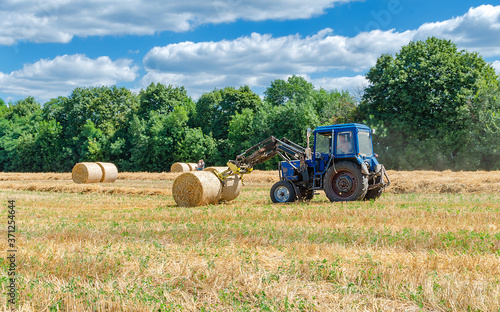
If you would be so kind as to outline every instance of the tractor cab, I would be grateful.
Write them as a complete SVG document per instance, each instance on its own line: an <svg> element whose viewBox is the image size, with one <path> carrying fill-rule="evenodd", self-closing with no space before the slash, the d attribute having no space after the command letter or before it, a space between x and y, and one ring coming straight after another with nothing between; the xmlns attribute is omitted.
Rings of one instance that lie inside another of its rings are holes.
<svg viewBox="0 0 500 312"><path fill-rule="evenodd" d="M369 168L375 168L378 162L373 151L371 133L370 128L365 125L351 123L353 124L343 124L317 127L314 131L314 144L312 158L316 174L321 174L327 169L332 161L346 160L350 160L356 162L364 167L370 172Z"/></svg>

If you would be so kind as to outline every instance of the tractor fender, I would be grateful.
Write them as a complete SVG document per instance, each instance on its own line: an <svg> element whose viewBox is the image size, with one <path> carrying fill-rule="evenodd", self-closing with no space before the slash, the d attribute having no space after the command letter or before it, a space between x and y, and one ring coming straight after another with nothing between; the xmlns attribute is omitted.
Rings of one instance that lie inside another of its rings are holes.
<svg viewBox="0 0 500 312"><path fill-rule="evenodd" d="M301 194L300 190L293 181L287 178L283 180L290 182L292 185L295 191L296 197L296 198L300 198Z"/></svg>
<svg viewBox="0 0 500 312"><path fill-rule="evenodd" d="M358 156L355 156L355 157L343 159L346 160L354 162L352 163L357 163L360 167L362 174L366 175L370 175L366 162L366 160Z"/></svg>

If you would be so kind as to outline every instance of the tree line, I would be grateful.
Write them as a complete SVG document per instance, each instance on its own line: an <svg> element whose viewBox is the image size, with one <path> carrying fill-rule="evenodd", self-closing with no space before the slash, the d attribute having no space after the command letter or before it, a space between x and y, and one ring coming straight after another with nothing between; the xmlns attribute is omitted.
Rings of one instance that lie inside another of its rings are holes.
<svg viewBox="0 0 500 312"><path fill-rule="evenodd" d="M75 163L85 161L106 161L116 163L120 171L168 171L173 162L197 162L200 158L210 165L222 165L252 145L270 136L285 137L304 146L306 129L322 125L355 122L368 124L375 129L374 146L381 162L391 169L452 169L457 170L500 169L500 101L499 80L493 68L478 54L460 50L450 41L430 37L425 41L412 42L394 56L382 55L366 75L369 84L360 100L356 100L346 91L317 89L304 78L297 76L273 81L262 98L247 87L214 89L194 101L183 87L153 83L136 94L125 88L113 86L77 88L67 97L59 97L42 104L31 97L7 104L0 100L0 171L30 172L47 171L63 172L70 171ZM261 165L261 169L275 169L278 158Z"/></svg>

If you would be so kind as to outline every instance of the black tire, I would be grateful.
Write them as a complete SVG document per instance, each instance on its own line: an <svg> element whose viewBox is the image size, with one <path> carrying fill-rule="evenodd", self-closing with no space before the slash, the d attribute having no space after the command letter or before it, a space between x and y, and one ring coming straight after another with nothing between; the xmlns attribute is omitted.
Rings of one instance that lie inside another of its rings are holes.
<svg viewBox="0 0 500 312"><path fill-rule="evenodd" d="M378 188L376 189L368 190L364 198L364 200L368 201L369 200L374 200L380 197L381 196L383 192L383 188ZM375 183L380 183L382 178L383 177L378 177L375 179Z"/></svg>
<svg viewBox="0 0 500 312"><path fill-rule="evenodd" d="M330 167L324 177L324 190L326 195L330 201L350 201L361 200L366 196L368 185L368 180L367 176L363 175L359 165L349 161L341 161Z"/></svg>
<svg viewBox="0 0 500 312"><path fill-rule="evenodd" d="M279 181L273 185L270 192L270 196L273 203L277 203L294 202L296 199L296 193L294 187L291 183L292 182L284 181Z"/></svg>

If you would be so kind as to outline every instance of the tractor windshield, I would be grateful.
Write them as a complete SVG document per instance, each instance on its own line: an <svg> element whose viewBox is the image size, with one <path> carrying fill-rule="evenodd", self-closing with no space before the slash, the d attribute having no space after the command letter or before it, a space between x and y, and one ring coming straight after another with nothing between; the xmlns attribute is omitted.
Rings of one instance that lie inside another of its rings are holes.
<svg viewBox="0 0 500 312"><path fill-rule="evenodd" d="M373 151L372 144L370 136L370 133L366 131L359 131L358 135L359 147L359 153L365 155L365 156L369 156L373 155Z"/></svg>

